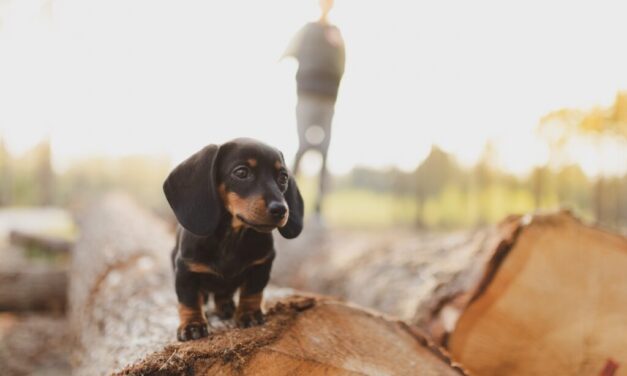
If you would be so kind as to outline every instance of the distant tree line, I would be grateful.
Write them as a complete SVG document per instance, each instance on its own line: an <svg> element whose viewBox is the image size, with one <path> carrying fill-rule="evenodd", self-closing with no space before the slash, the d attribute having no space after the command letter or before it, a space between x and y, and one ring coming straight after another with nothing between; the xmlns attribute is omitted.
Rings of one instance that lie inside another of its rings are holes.
<svg viewBox="0 0 627 376"><path fill-rule="evenodd" d="M167 208L160 189L163 180L171 166L169 159L164 157L144 156L129 156L114 158L93 156L73 162L61 172L53 170L51 145L47 139L18 157L11 155L0 138L0 206L53 205L76 207L105 192L120 190L130 193L141 203L156 210L163 211Z"/></svg>
<svg viewBox="0 0 627 376"><path fill-rule="evenodd" d="M433 228L457 228L496 222L508 215L542 209L569 208L586 219L595 220L607 227L626 229L627 222L627 93L619 93L611 107L587 110L563 109L550 113L539 122L538 131L546 140L550 150L550 157L547 165L535 167L527 176L517 176L498 168L495 148L488 143L480 159L473 167L463 167L452 155L435 146L427 157L413 172L404 172L396 169L380 170L358 167L346 175L334 177L333 190L328 197L338 211L351 213L359 205L380 206L385 213L393 212L397 223ZM164 213L170 213L161 191L161 184L171 167L169 159L144 156L131 156L116 158L92 157L75 162L61 172L55 172L52 165L52 150L47 139L22 156L11 156L0 136L0 206L15 205L51 205L76 206L101 193L113 190L123 190L135 196L140 203ZM622 174L601 174L596 177L587 176L572 156L568 157L568 144L579 138L596 145L600 153L609 140L618 146L618 166L624 166ZM343 202L346 197L354 198L350 203Z"/></svg>
<svg viewBox="0 0 627 376"><path fill-rule="evenodd" d="M537 167L526 176L517 176L500 170L487 158L488 153L472 168L463 168L452 155L434 146L427 158L413 172L404 172L396 169L378 170L360 167L355 169L345 177L336 179L335 189L364 189L406 197L412 197L415 204L415 225L422 227L436 227L451 228L492 223L514 213L524 213L535 210L567 208L588 219L595 219L607 227L627 227L627 175L610 177L590 178L578 165L567 165L555 169L547 166Z"/></svg>
<svg viewBox="0 0 627 376"><path fill-rule="evenodd" d="M337 188L357 187L413 198L416 204L415 221L418 226L433 227L455 227L496 222L510 213L523 213L533 210L567 208L588 219L595 220L605 226L616 228L627 228L627 92L617 93L613 105L585 110L579 109L559 109L542 118L538 126L538 133L546 142L550 150L548 164L534 168L527 176L512 175L496 167L495 149L488 143L479 162L473 168L464 168L449 154L437 147L433 147L427 158L410 174L394 169L379 171L366 168L356 168L347 177L337 180ZM587 176L578 164L582 159L568 147L577 142L582 142L594 145L598 154L612 146L615 151L615 164L622 168L622 174L600 174L596 177Z"/></svg>

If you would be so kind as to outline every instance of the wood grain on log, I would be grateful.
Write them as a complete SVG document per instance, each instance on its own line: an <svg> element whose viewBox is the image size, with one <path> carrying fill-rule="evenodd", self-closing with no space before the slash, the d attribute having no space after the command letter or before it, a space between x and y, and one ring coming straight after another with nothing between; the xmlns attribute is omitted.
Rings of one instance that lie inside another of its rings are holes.
<svg viewBox="0 0 627 376"><path fill-rule="evenodd" d="M470 298L450 336L449 347L453 356L478 375L599 375L609 361L615 359L620 363L614 375L627 375L627 367L620 367L627 359L627 239L583 224L567 212L558 214L523 218L519 219L510 239L505 239L495 251L482 280L469 294Z"/></svg>

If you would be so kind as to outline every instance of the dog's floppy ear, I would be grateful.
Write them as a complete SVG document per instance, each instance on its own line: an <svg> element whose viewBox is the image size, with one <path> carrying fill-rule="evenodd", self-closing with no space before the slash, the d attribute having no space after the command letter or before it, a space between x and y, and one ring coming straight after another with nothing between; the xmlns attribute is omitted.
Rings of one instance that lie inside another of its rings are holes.
<svg viewBox="0 0 627 376"><path fill-rule="evenodd" d="M163 184L164 193L180 224L186 229L194 234L201 236L207 236L214 232L223 210L216 186L217 166L217 159L220 147L216 145L208 145L184 161L171 172Z"/></svg>
<svg viewBox="0 0 627 376"><path fill-rule="evenodd" d="M287 189L284 196L289 208L289 216L286 225L280 228L279 231L284 238L291 239L297 237L301 232L303 228L304 205L303 200L295 180L292 176L290 176Z"/></svg>

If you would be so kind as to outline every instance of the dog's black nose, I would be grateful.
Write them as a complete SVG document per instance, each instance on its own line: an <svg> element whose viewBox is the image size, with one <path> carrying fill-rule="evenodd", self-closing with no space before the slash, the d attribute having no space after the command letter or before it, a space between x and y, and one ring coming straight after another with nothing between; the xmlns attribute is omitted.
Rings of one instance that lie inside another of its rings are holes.
<svg viewBox="0 0 627 376"><path fill-rule="evenodd" d="M277 201L273 201L275 202L271 202L268 206L269 213L276 219L282 219L285 215L287 212L287 208L285 204Z"/></svg>

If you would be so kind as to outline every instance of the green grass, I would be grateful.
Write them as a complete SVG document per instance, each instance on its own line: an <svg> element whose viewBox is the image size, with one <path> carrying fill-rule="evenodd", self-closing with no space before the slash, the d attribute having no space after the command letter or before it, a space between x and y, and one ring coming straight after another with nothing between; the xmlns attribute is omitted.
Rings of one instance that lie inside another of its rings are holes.
<svg viewBox="0 0 627 376"><path fill-rule="evenodd" d="M529 191L518 188L512 188L499 184L495 184L480 191L468 192L455 185L446 186L438 195L431 197L424 203L421 221L418 221L418 204L415 197L399 195L388 192L377 192L365 189L349 188L332 191L327 195L323 204L323 216L328 225L340 227L381 228L396 226L412 226L419 222L431 228L452 229L470 227L480 224L495 223L512 214L524 214L535 210L534 199ZM299 186L305 202L306 214L312 214L317 188L317 179L310 177L299 178ZM558 199L554 195L543 198L543 208L556 210L559 206Z"/></svg>

